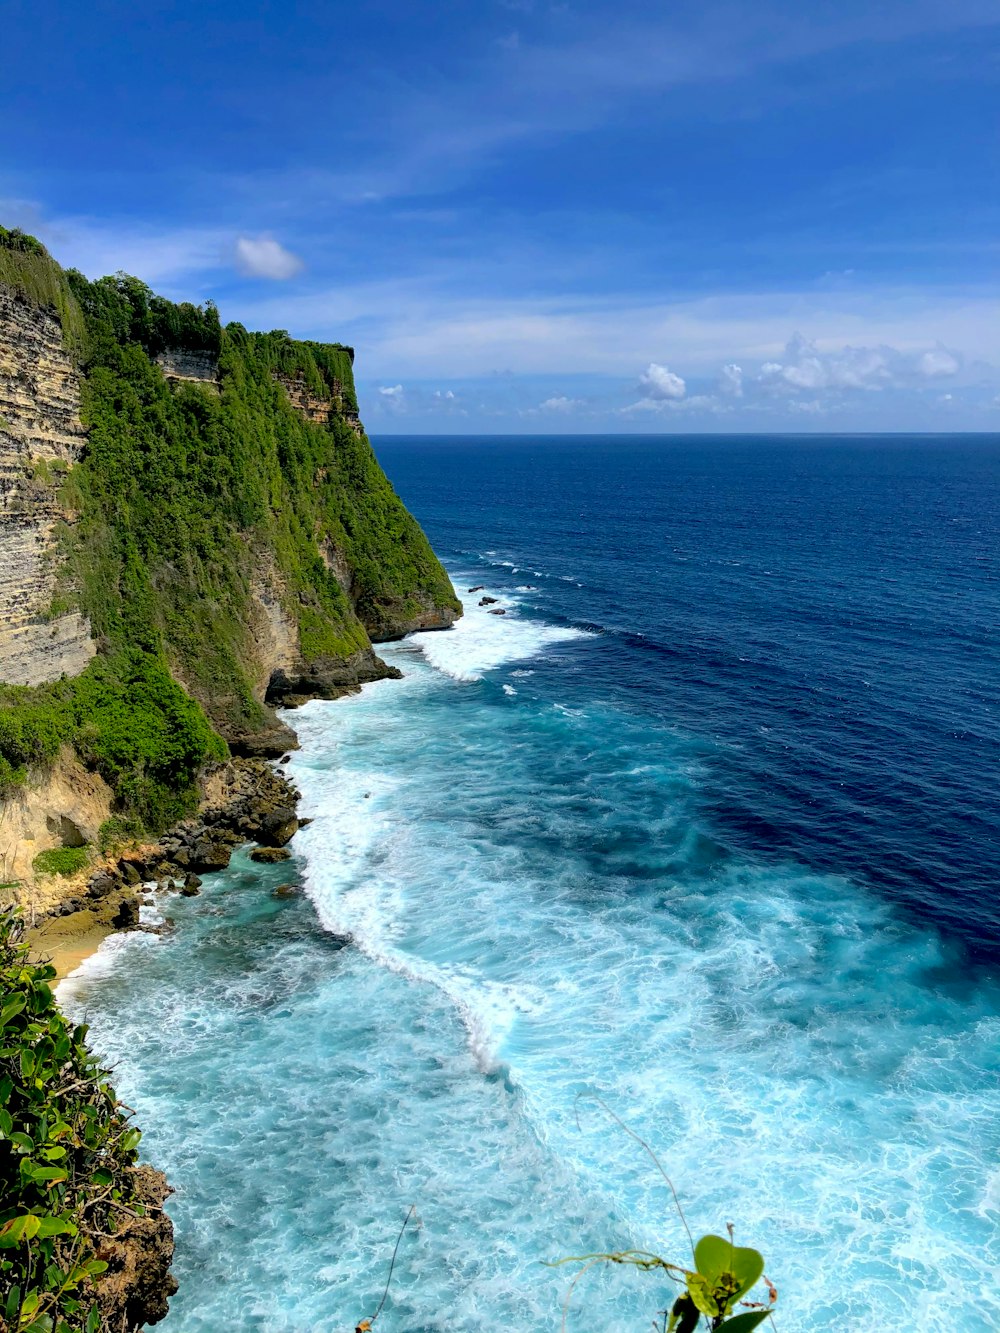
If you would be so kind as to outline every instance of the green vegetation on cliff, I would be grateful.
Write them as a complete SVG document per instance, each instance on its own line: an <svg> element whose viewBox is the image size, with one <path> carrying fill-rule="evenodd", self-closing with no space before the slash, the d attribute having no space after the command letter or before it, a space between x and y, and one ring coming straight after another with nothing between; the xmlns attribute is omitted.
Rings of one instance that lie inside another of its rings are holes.
<svg viewBox="0 0 1000 1333"><path fill-rule="evenodd" d="M7 911L0 915L0 1267L0 1327L25 1333L89 1333L105 1327L99 1285L109 1263L101 1257L124 1220L143 1208L136 1198L136 1161L140 1132L131 1126L104 1072L96 1065L85 1046L86 1028L69 1024L56 1005L51 987L56 972L51 965L30 963L18 917Z"/></svg>
<svg viewBox="0 0 1000 1333"><path fill-rule="evenodd" d="M6 229L0 225L0 285L22 292L37 305L52 308L60 318L65 345L76 360L82 356L86 338L84 322L78 306L72 295L66 275L38 240L18 229Z"/></svg>
<svg viewBox="0 0 1000 1333"><path fill-rule="evenodd" d="M119 811L159 830L191 805L198 768L226 750L222 739L251 735L267 724L259 650L259 582L264 579L306 662L340 662L369 648L369 631L380 637L426 612L459 610L451 585L418 525L398 499L356 423L351 352L344 347L294 341L284 332L250 333L237 323L222 329L214 306L174 305L126 274L90 282L77 272L62 273L38 243L11 231L0 234L0 281L59 311L64 326L77 330L76 355L84 374L82 412L88 447L62 483L63 506L75 517L62 534L63 562L51 615L78 606L90 620L99 655L80 678L35 688L0 687L0 792L23 779L27 766L47 762L67 741L113 785ZM217 383L169 383L154 357L164 351L196 354L217 367ZM305 395L329 419L311 420L290 400L289 391Z"/></svg>

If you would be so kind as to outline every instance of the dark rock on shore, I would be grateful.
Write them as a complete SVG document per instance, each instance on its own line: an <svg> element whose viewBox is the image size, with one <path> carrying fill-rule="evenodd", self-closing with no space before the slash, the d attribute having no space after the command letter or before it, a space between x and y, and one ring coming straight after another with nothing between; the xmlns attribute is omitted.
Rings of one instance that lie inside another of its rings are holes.
<svg viewBox="0 0 1000 1333"><path fill-rule="evenodd" d="M470 595L471 594L482 591L485 585L475 585L475 586L468 588L467 591Z"/></svg>
<svg viewBox="0 0 1000 1333"><path fill-rule="evenodd" d="M489 596L485 596L480 599L478 605L482 607L496 604L498 600L497 598Z"/></svg>
<svg viewBox="0 0 1000 1333"><path fill-rule="evenodd" d="M279 758L291 750L299 748L298 740L293 730L271 714L267 726L258 730L238 730L231 726L226 738L233 754L238 757L259 758Z"/></svg>
<svg viewBox="0 0 1000 1333"><path fill-rule="evenodd" d="M137 896L131 895L122 897L115 915L112 920L113 926L118 930L124 931L136 929L140 922L140 908Z"/></svg>
<svg viewBox="0 0 1000 1333"><path fill-rule="evenodd" d="M449 629L462 614L461 604L457 600L451 605L438 605L428 593L417 590L406 599L362 600L357 605L357 613L373 643L396 641L413 632Z"/></svg>
<svg viewBox="0 0 1000 1333"><path fill-rule="evenodd" d="M130 930L139 928L139 889L152 881L162 888L194 896L202 885L198 872L215 872L228 866L235 846L249 842L261 843L259 860L284 860L291 854L281 851L299 827L295 810L298 794L285 775L262 759L238 757L216 766L204 779L205 798L199 814L175 826L156 843L121 854L116 864L95 869L82 893L68 897L51 909L49 915L65 920L79 915L88 928Z"/></svg>
<svg viewBox="0 0 1000 1333"><path fill-rule="evenodd" d="M260 822L257 833L257 839L263 848L283 848L291 839L299 827L294 808L283 807L272 811L264 815Z"/></svg>
<svg viewBox="0 0 1000 1333"><path fill-rule="evenodd" d="M201 837L192 849L189 860L190 867L196 872L208 873L226 868L229 864L232 854L232 847L224 842L212 840L208 837Z"/></svg>
<svg viewBox="0 0 1000 1333"><path fill-rule="evenodd" d="M101 1237L100 1257L109 1266L94 1288L101 1319L100 1328L118 1333L140 1333L145 1326L157 1323L167 1315L169 1298L176 1292L178 1284L169 1272L174 1252L173 1227L162 1206L170 1191L165 1177L147 1164L134 1168L136 1192L143 1209L142 1217L123 1211L119 1228L113 1235Z"/></svg>
<svg viewBox="0 0 1000 1333"><path fill-rule="evenodd" d="M284 847L259 846L250 852L250 859L255 862L265 864L277 863L291 858L291 853Z"/></svg>
<svg viewBox="0 0 1000 1333"><path fill-rule="evenodd" d="M311 699L335 699L358 691L362 684L388 678L399 679L402 673L381 660L370 647L358 651L347 658L324 658L309 662L300 662L294 669L278 668L271 675L265 698L266 704L296 707ZM294 745L283 744L272 756L279 757L290 749L298 748L297 740Z"/></svg>
<svg viewBox="0 0 1000 1333"><path fill-rule="evenodd" d="M271 897L277 899L284 899L298 896L301 890L298 885L291 883L286 883L276 887L272 892Z"/></svg>
<svg viewBox="0 0 1000 1333"><path fill-rule="evenodd" d="M498 616L503 616L507 614L506 609L502 608L494 608L488 612L488 614Z"/></svg>

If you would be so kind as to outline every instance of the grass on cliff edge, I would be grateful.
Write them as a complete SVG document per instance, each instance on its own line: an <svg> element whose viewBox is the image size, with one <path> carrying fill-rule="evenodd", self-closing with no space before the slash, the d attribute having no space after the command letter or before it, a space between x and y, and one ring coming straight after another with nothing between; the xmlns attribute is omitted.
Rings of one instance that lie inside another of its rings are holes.
<svg viewBox="0 0 1000 1333"><path fill-rule="evenodd" d="M94 1333L102 1327L99 1287L107 1262L96 1257L105 1236L113 1236L128 1213L141 1210L135 1199L134 1174L140 1132L132 1127L105 1074L95 1063L85 1045L86 1027L69 1025L55 1003L51 987L56 971L50 964L30 963L20 917L8 909L0 913L0 1186L0 1327L26 1333Z"/></svg>
<svg viewBox="0 0 1000 1333"><path fill-rule="evenodd" d="M90 283L78 272L63 273L32 238L0 230L0 279L18 286L30 300L54 306L53 292L21 274L22 258L49 274L70 309L69 324L81 327L82 415L90 437L85 455L61 483L61 502L76 519L61 532L63 563L51 613L77 606L89 617L100 655L80 678L30 690L0 687L0 796L23 782L29 765L47 763L68 742L113 785L118 813L159 830L191 806L198 766L225 751L218 733L231 737L254 732L264 723L251 586L264 570L282 588L286 612L296 623L305 660L342 659L369 645L365 622L376 629L431 606L459 607L449 581L418 525L392 490L366 440L339 413L356 405L349 350L292 340L282 331L253 335L236 323L222 330L214 306L173 305L124 274ZM217 357L221 394L207 394L197 384L171 388L153 359L160 349L176 347ZM293 408L277 376L302 382L312 396L331 403L330 425L308 422ZM334 554L350 574L350 598L331 567ZM181 679L193 700L170 677Z"/></svg>

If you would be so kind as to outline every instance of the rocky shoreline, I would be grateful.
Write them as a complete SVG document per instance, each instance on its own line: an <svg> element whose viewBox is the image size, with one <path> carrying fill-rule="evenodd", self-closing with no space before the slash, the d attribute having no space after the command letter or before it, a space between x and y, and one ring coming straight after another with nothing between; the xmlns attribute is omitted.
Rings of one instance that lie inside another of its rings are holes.
<svg viewBox="0 0 1000 1333"><path fill-rule="evenodd" d="M209 771L203 781L204 795L198 813L175 826L155 842L124 850L91 873L87 882L52 906L37 923L32 940L37 953L59 940L93 933L97 935L140 928L140 908L143 891L150 886L192 895L200 890L201 875L226 868L236 847L255 841L261 850L260 860L284 859L281 853L300 825L295 810L300 795L280 770L262 758L235 757Z"/></svg>
<svg viewBox="0 0 1000 1333"><path fill-rule="evenodd" d="M151 886L192 896L200 891L201 875L225 869L238 846L256 842L252 857L265 862L290 857L286 845L300 826L296 811L299 794L278 765L261 758L235 757L209 770L203 778L203 798L196 815L181 822L155 842L122 851L92 873L84 885L53 906L31 934L35 955L63 954L61 972L70 971L110 933L143 929L140 920L141 899ZM177 1284L170 1271L174 1250L173 1225L163 1205L171 1190L165 1175L147 1164L135 1168L136 1196L143 1206L105 1245L102 1255L109 1269L97 1288L102 1328L134 1333L165 1318Z"/></svg>

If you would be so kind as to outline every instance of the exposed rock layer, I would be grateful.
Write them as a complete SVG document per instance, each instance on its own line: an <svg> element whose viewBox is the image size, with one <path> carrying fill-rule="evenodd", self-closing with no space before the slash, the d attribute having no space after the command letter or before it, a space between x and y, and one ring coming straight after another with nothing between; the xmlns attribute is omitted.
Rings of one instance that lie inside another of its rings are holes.
<svg viewBox="0 0 1000 1333"><path fill-rule="evenodd" d="M215 391L219 392L218 375L218 362L208 353L167 349L155 358L168 381L172 383L196 383L206 385Z"/></svg>
<svg viewBox="0 0 1000 1333"><path fill-rule="evenodd" d="M56 572L55 529L60 520L68 520L57 497L64 473L79 457L86 439L80 416L80 380L63 343L61 326L55 315L0 286L0 680L18 684L38 684L81 672L95 651L87 622L76 610L51 615Z"/></svg>

